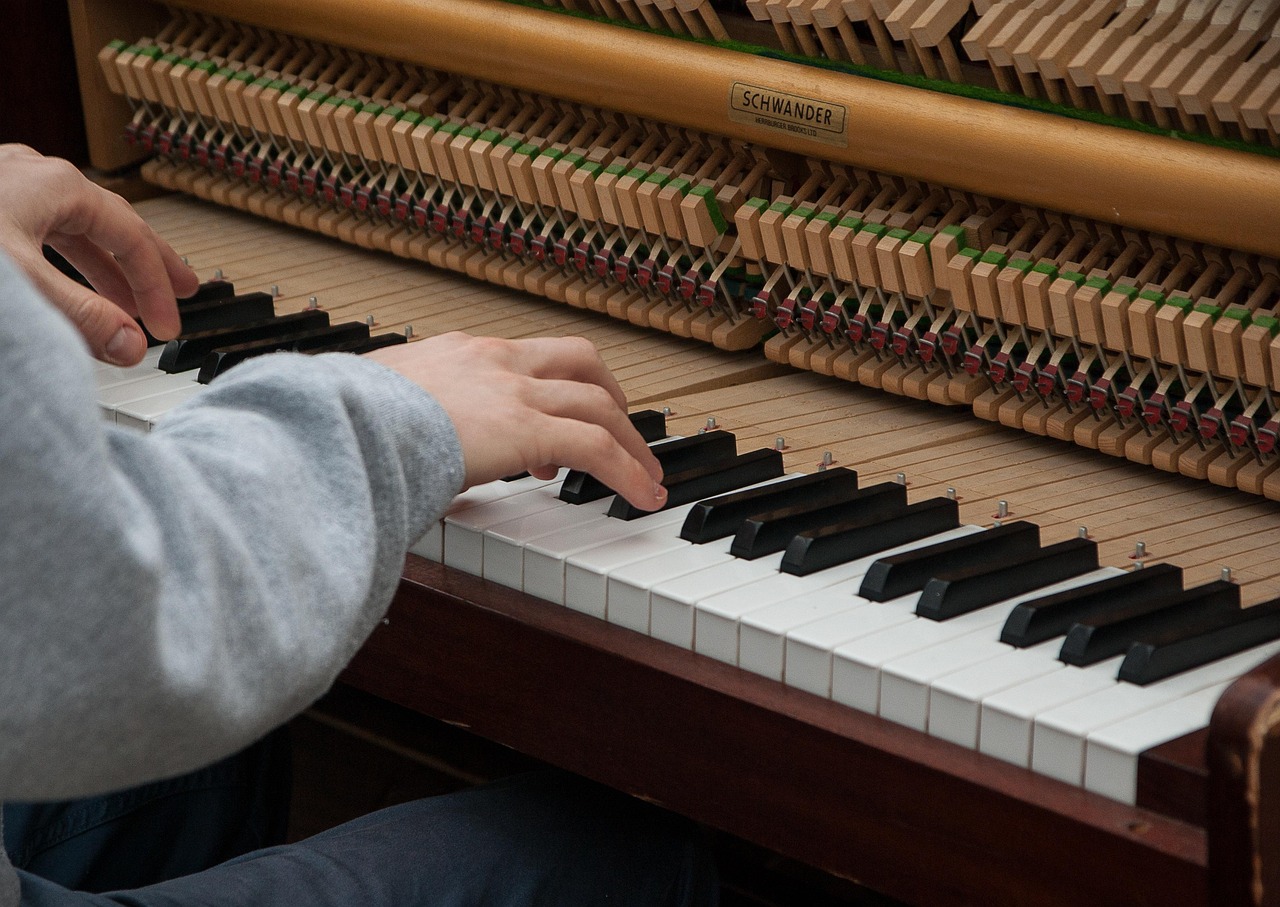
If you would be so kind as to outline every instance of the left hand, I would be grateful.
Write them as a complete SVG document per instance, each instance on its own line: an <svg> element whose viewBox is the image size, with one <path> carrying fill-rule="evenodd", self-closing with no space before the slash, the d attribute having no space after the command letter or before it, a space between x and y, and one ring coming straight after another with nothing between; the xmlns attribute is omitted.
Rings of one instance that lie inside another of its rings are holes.
<svg viewBox="0 0 1280 907"><path fill-rule="evenodd" d="M164 340L176 336L181 328L175 297L193 294L199 285L196 276L123 198L91 182L67 161L45 157L24 145L0 145L0 247L19 264L47 299L71 319L96 357L120 365L136 364L144 355L147 341L134 320L140 316L154 337ZM63 255L96 289L87 289L61 273L44 258L42 245L47 243Z"/></svg>

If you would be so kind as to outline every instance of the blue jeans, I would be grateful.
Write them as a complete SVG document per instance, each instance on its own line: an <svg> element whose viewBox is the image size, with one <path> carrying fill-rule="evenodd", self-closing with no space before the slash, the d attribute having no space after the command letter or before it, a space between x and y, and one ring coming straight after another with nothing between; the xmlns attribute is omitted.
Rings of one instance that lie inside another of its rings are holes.
<svg viewBox="0 0 1280 907"><path fill-rule="evenodd" d="M685 822L624 795L554 771L515 776L493 784L384 809L294 844L263 846L282 831L279 746L270 739L249 752L183 778L68 804L22 804L5 806L5 846L20 874L23 907L302 907L307 904L340 907L486 907L490 905L613 905L702 907L716 904L718 890L714 866Z"/></svg>

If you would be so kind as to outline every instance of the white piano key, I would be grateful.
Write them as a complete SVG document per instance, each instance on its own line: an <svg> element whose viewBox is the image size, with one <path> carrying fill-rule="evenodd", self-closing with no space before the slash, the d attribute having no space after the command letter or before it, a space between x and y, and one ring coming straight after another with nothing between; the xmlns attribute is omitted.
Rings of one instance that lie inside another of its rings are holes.
<svg viewBox="0 0 1280 907"><path fill-rule="evenodd" d="M881 611L856 609L800 623L787 629L783 649L783 681L789 685L827 698L831 697L832 653L839 645L915 617L913 613L918 592L897 599L875 604ZM966 536L983 530L977 526L963 526L879 553L879 557Z"/></svg>
<svg viewBox="0 0 1280 907"><path fill-rule="evenodd" d="M186 372L172 375L153 371L149 375L113 384L107 387L99 387L97 394L99 407L109 416L123 406L138 403L146 399L196 384L196 372Z"/></svg>
<svg viewBox="0 0 1280 907"><path fill-rule="evenodd" d="M668 524L642 533L592 548L571 557L566 561L565 578L565 603L568 607L606 620L610 607L609 596L610 576L612 572L636 562L667 556L692 545L678 536L679 527ZM647 633L647 610L644 624Z"/></svg>
<svg viewBox="0 0 1280 907"><path fill-rule="evenodd" d="M987 697L1043 675L1061 670L1065 665L1057 659L1063 637L1057 637L1049 641L1022 649L1010 648L973 663L968 667L937 678L931 688L928 733L969 748L979 748L981 704ZM1099 578L1120 575L1125 572L1115 568L1103 568L1092 575Z"/></svg>
<svg viewBox="0 0 1280 907"><path fill-rule="evenodd" d="M1172 702L1100 729L1089 735L1086 745L1085 772L1085 788L1131 805L1136 805L1138 760L1141 753L1156 746L1208 726L1213 708L1231 681L1224 681Z"/></svg>
<svg viewBox="0 0 1280 907"><path fill-rule="evenodd" d="M699 601L723 590L748 584L769 576L776 568L766 560L746 561L736 558L683 575L653 587L650 596L650 635L687 649L694 648L694 606Z"/></svg>
<svg viewBox="0 0 1280 907"><path fill-rule="evenodd" d="M739 654L739 622L745 615L781 601L806 594L814 594L840 583L860 583L875 558L865 558L839 565L804 576L779 573L783 553L758 560L773 565L775 573L747 586L728 590L695 603L695 651L737 665Z"/></svg>
<svg viewBox="0 0 1280 907"><path fill-rule="evenodd" d="M1236 678L1280 650L1280 642L1273 642L1145 686L1117 682L1114 687L1068 703L1037 716L1033 732L1031 767L1035 772L1081 786L1084 781L1087 737L1094 731L1132 715L1138 714L1218 683Z"/></svg>
<svg viewBox="0 0 1280 907"><path fill-rule="evenodd" d="M611 518L533 539L525 546L524 563L524 591L557 604L565 604L565 582L566 560L579 553L627 537L637 535L656 527L671 527L671 534L675 536L693 504L689 504L629 520Z"/></svg>
<svg viewBox="0 0 1280 907"><path fill-rule="evenodd" d="M604 523L612 498L569 507L546 510L490 527L484 532L484 577L512 588L521 589L524 583L524 557L526 544L536 538L585 526Z"/></svg>
<svg viewBox="0 0 1280 907"><path fill-rule="evenodd" d="M443 562L448 566L479 576L483 575L484 553L484 531L492 526L558 507L572 507L556 498L560 484L555 481L547 481L521 492L475 505L448 515L444 520Z"/></svg>
<svg viewBox="0 0 1280 907"><path fill-rule="evenodd" d="M805 577L780 574L777 580L771 578L748 588L726 593L744 605L754 602L753 606L743 610L735 622L734 641L739 666L781 680L784 673L786 633L792 629L840 612L868 604L857 592L865 575L875 561L886 556L966 534L954 530L882 551ZM695 619L712 628L717 618L723 619L729 612L712 599L700 605ZM704 640L700 624L694 631L700 645L716 646L715 638ZM817 589L809 582L812 578L818 580ZM726 597L725 604L733 604Z"/></svg>
<svg viewBox="0 0 1280 907"><path fill-rule="evenodd" d="M1001 691L985 699L980 709L979 750L984 753L1027 768L1031 766L1034 723L1036 715L1055 707L1113 687L1117 684L1116 675L1123 656L1117 656L1087 667L1062 665L1059 669Z"/></svg>
<svg viewBox="0 0 1280 907"><path fill-rule="evenodd" d="M554 483L561 477L551 480L543 480L530 476L510 481L494 481L466 489L454 498L445 513L409 550L413 553L437 562L443 562L444 530L444 519L450 515L487 502L501 500L541 486Z"/></svg>
<svg viewBox="0 0 1280 907"><path fill-rule="evenodd" d="M164 346L159 345L148 348L141 361L133 366L122 366L98 361L94 361L93 374L96 385L100 388L110 386L117 383L155 374Z"/></svg>
<svg viewBox="0 0 1280 907"><path fill-rule="evenodd" d="M185 386L151 397L121 405L116 410L116 423L149 432L170 411L204 390L204 386L193 382Z"/></svg>
<svg viewBox="0 0 1280 907"><path fill-rule="evenodd" d="M879 714L887 719L923 732L928 728L931 684L947 674L1011 653L1014 648L998 640L999 630L1010 611L1021 602L1099 581L1112 574L1108 571L1096 570L1003 601L971 613L975 617L984 614L993 619L978 632L948 637L946 642L933 645L883 663L880 668L880 691ZM971 615L963 615L937 624L950 625Z"/></svg>
<svg viewBox="0 0 1280 907"><path fill-rule="evenodd" d="M610 573L607 586L608 608L606 616L608 621L646 634L650 634L650 592L656 586L707 567L735 560L729 553L734 538L728 537L708 543L693 545L630 563Z"/></svg>

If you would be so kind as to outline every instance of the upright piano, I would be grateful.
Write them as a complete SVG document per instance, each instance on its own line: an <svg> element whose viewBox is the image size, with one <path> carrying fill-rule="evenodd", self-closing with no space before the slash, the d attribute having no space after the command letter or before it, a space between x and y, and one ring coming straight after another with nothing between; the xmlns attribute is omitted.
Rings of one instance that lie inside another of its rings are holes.
<svg viewBox="0 0 1280 907"><path fill-rule="evenodd" d="M183 194L142 203L143 214L203 275L307 324L255 348L308 347L313 313L365 322L398 339L460 328L509 337L577 333L593 338L638 410L651 410L682 509L626 522L579 477L548 483L522 478L468 491L409 557L392 610L345 674L346 682L915 904L1280 904L1275 730L1280 646L1268 630L1280 586L1273 548L1280 535L1280 234L1279 92L1275 4L1034 3L1027 0L644 0L287 2L70 0L93 163L108 172L138 165L148 181ZM159 378L101 369L105 416L146 428L199 389L195 371ZM702 538L692 525L734 519Z"/></svg>

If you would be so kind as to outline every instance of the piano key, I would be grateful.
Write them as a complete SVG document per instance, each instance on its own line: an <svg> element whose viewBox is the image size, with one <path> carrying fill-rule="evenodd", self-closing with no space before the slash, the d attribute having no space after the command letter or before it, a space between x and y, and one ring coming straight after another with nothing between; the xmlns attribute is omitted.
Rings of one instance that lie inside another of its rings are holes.
<svg viewBox="0 0 1280 907"><path fill-rule="evenodd" d="M704 543L733 534L745 518L755 513L776 508L826 500L832 495L841 494L859 487L857 473L844 467L837 467L810 474L798 474L785 477L782 481L699 501L690 512L680 534L683 539L695 543Z"/></svg>
<svg viewBox="0 0 1280 907"><path fill-rule="evenodd" d="M329 323L329 314L320 310L308 310L226 329L190 334L168 342L157 366L167 372L179 372L197 368L209 352L220 347L278 336L292 331L324 326Z"/></svg>
<svg viewBox="0 0 1280 907"><path fill-rule="evenodd" d="M966 613L942 622L921 618L842 645L833 652L832 681L832 698L873 714L879 714L922 731L927 727L928 682L943 673L962 668L1000 652L996 636L998 627L1017 603L1031 593L1024 593L978 610ZM1087 574L1061 582L1061 589L1102 577ZM943 643L952 643L950 656Z"/></svg>
<svg viewBox="0 0 1280 907"><path fill-rule="evenodd" d="M169 391L120 405L115 412L117 424L147 432L151 431L164 416L179 405L202 391L204 387L193 381L189 381L184 385Z"/></svg>
<svg viewBox="0 0 1280 907"><path fill-rule="evenodd" d="M1224 681L1182 698L1104 727L1089 736L1086 745L1084 786L1090 790L1131 805L1136 805L1137 793L1138 759L1143 752L1174 739L1207 727L1214 707L1231 681Z"/></svg>
<svg viewBox="0 0 1280 907"><path fill-rule="evenodd" d="M1223 614L1240 609L1240 587L1221 580L1179 593L1164 607L1142 613L1123 612L1100 615L1074 625L1066 635L1059 657L1064 663L1084 666L1112 656L1124 654L1132 642L1144 633L1182 627L1204 615Z"/></svg>
<svg viewBox="0 0 1280 907"><path fill-rule="evenodd" d="M945 498L935 498L908 505L901 514L886 520L856 519L799 533L789 542L780 570L800 576L892 546L926 538L959 526L957 501Z"/></svg>
<svg viewBox="0 0 1280 907"><path fill-rule="evenodd" d="M569 557L566 561L565 576L565 605L606 620L612 606L609 599L614 574L630 576L626 569L638 561L645 562L647 572L641 576L650 578L660 573L665 576L675 575L652 564L655 558L661 558L670 564L673 557L687 549L694 549L692 558L686 557L681 561L692 565L684 572L729 559L727 551L732 539L725 539L723 545L706 546L696 545L678 536L665 523L660 527L589 548ZM646 587L643 604L643 616L635 611L641 605L636 596L641 594L637 588L617 593L628 599L622 606L631 613L624 619L633 623L643 622L647 631L649 617ZM760 487L768 487L785 481L785 477L766 481Z"/></svg>
<svg viewBox="0 0 1280 907"><path fill-rule="evenodd" d="M668 490L668 499L665 508L672 508L695 503L700 500L781 476L783 472L781 453L772 449L762 449L738 455L734 460L710 466L696 468L664 477L663 484ZM643 517L646 512L629 504L624 498L616 497L609 511L610 516L615 519L630 520Z"/></svg>
<svg viewBox="0 0 1280 907"><path fill-rule="evenodd" d="M666 417L661 411L646 409L629 413L629 418L633 426L647 444L667 438Z"/></svg>
<svg viewBox="0 0 1280 907"><path fill-rule="evenodd" d="M1001 641L1017 647L1031 646L1055 637L1064 636L1072 625L1097 613L1152 602L1154 606L1182 590L1182 569L1169 564L1157 564L1143 569L1124 572L1105 582L1027 601L1014 609L1001 632Z"/></svg>
<svg viewBox="0 0 1280 907"><path fill-rule="evenodd" d="M736 456L736 437L731 433L723 431L713 431L672 440L650 446L654 456L658 458L664 473L679 473L689 469L724 462ZM580 504L616 494L613 490L594 477L579 470L571 470L560 490L560 500L572 504Z"/></svg>
<svg viewBox="0 0 1280 907"><path fill-rule="evenodd" d="M832 653L840 645L864 635L863 628L870 625L872 633L889 624L919 619L913 614L917 594L908 593L898 599L872 603L886 615L901 613L903 619L880 623L878 619L868 622L868 615L874 612L860 604L847 611L840 611L804 622L787 631L784 647L784 683L829 698L831 694ZM928 545L978 534L984 531L980 526L965 525L919 542L901 546L890 551L908 550L921 544ZM865 602L854 588L853 602Z"/></svg>
<svg viewBox="0 0 1280 907"><path fill-rule="evenodd" d="M1037 549L1039 545L1039 526L1020 521L986 530L979 536L967 537L932 546L918 548L877 562L868 573L860 594L873 601L886 601L910 592L920 591L931 578L955 570L984 564L996 565L1004 559Z"/></svg>
<svg viewBox="0 0 1280 907"><path fill-rule="evenodd" d="M1023 767L1031 768L1035 716L1059 706L1116 686L1115 674L1122 658L1118 657L1084 668L1061 665L1055 670L1002 690L984 699L981 706L979 732L979 751Z"/></svg>
<svg viewBox="0 0 1280 907"><path fill-rule="evenodd" d="M181 373L176 375L160 372L152 368L145 377L141 377L99 388L97 394L99 407L106 418L114 419L116 411L122 406L137 402L190 385L195 384L194 377L191 373Z"/></svg>
<svg viewBox="0 0 1280 907"><path fill-rule="evenodd" d="M213 279L200 284L196 292L190 296L180 298L176 301L178 309L181 314L192 308L211 301L235 297L235 288L232 282L222 279Z"/></svg>
<svg viewBox="0 0 1280 907"><path fill-rule="evenodd" d="M1245 608L1230 609L1211 618L1208 626L1203 625L1192 628L1168 628L1152 635L1144 634L1129 647L1118 673L1119 680L1140 685L1144 685L1280 637L1280 598Z"/></svg>
<svg viewBox="0 0 1280 907"><path fill-rule="evenodd" d="M900 551L925 542L917 540L869 554L855 562L858 566L849 570L855 576L829 586L773 602L743 614L738 623L738 663L741 667L781 681L785 676L789 633L836 615L849 615L853 630L839 633L839 642L897 623L915 618L908 608L899 613L885 603L873 603L857 595L863 573L874 559L888 553ZM959 537L960 527L934 536L928 542L943 541L950 537ZM829 661L828 657L825 686L829 688ZM978 531L978 527L962 527L967 530Z"/></svg>
<svg viewBox="0 0 1280 907"><path fill-rule="evenodd" d="M483 536L484 560L483 574L485 578L516 589L524 589L525 546L533 540L545 536L576 530L584 526L602 524L613 499L603 499L580 505L569 505L559 502L562 506L510 520L485 529Z"/></svg>
<svg viewBox="0 0 1280 907"><path fill-rule="evenodd" d="M132 366L121 366L98 361L93 362L93 376L98 387L106 387L118 382L130 380L137 376L148 376L154 372L162 351L162 347L149 347L139 363Z"/></svg>
<svg viewBox="0 0 1280 907"><path fill-rule="evenodd" d="M492 482L466 489L455 497L440 520L436 521L411 548L411 552L443 564L444 553L445 520L450 516L491 501L497 501L529 490L558 482L565 471L550 480L539 479L530 475L508 482Z"/></svg>
<svg viewBox="0 0 1280 907"><path fill-rule="evenodd" d="M1088 539L1074 538L1038 550L1015 556L993 568L976 566L950 572L930 580L922 591L917 611L920 616L934 620L945 620L984 607L997 601L1026 593L1098 568L1097 545Z"/></svg>
<svg viewBox="0 0 1280 907"><path fill-rule="evenodd" d="M384 333L361 340L348 341L325 348L324 352L347 353L361 355L391 346L407 343L408 339L403 333Z"/></svg>
<svg viewBox="0 0 1280 907"><path fill-rule="evenodd" d="M196 380L202 384L207 384L234 366L253 357L279 351L309 352L314 353L328 351L332 345L369 340L369 327L363 322L345 322L338 324L292 332L269 339L230 345L212 350L205 358L200 367Z"/></svg>
<svg viewBox="0 0 1280 907"><path fill-rule="evenodd" d="M1062 705L1036 716L1034 724L1031 767L1037 772L1078 786L1083 784L1086 741L1092 732L1122 719L1151 709L1218 683L1234 679L1280 651L1280 643L1270 643L1145 686L1114 682L1111 687Z"/></svg>
<svg viewBox="0 0 1280 907"><path fill-rule="evenodd" d="M273 298L268 293L256 292L235 296L212 296L180 306L181 333L186 334L231 328L240 325L275 318Z"/></svg>
<svg viewBox="0 0 1280 907"><path fill-rule="evenodd" d="M614 570L608 575L607 590L608 605L606 618L609 622L651 635L651 591L654 587L717 564L734 561L728 550L732 542L731 537L677 549L629 563Z"/></svg>
<svg viewBox="0 0 1280 907"><path fill-rule="evenodd" d="M881 522L906 510L906 487L898 483L886 482L866 488L834 493L828 500L815 504L796 504L756 514L743 521L735 536L731 552L736 558L753 559L785 550L793 536L802 531L859 518Z"/></svg>
<svg viewBox="0 0 1280 907"><path fill-rule="evenodd" d="M443 519L443 564L479 576L484 575L484 531L490 527L554 508L567 506L557 498L558 482L534 480L524 491L518 492L509 483L505 487L509 494L450 513Z"/></svg>

